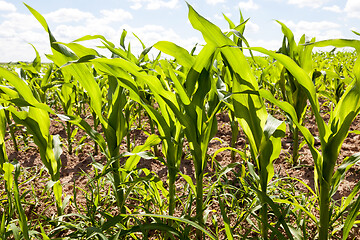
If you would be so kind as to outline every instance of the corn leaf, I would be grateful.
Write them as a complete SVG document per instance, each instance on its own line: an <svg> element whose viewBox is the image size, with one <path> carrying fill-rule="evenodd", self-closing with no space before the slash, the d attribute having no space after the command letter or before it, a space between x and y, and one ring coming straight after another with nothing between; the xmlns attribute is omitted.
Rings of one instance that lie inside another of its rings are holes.
<svg viewBox="0 0 360 240"><path fill-rule="evenodd" d="M190 55L187 50L171 42L165 41L160 41L152 46L163 52L171 56L175 57L176 61L181 65L185 67L189 68L193 65L194 61L194 60L193 56Z"/></svg>
<svg viewBox="0 0 360 240"><path fill-rule="evenodd" d="M125 169L128 171L130 171L134 169L137 165L140 160L141 156L140 156L135 153L138 153L146 151L150 149L151 147L159 144L161 140L157 135L153 134L149 136L146 141L143 145L137 146L133 149L132 154L135 154L131 156L126 160L124 168Z"/></svg>

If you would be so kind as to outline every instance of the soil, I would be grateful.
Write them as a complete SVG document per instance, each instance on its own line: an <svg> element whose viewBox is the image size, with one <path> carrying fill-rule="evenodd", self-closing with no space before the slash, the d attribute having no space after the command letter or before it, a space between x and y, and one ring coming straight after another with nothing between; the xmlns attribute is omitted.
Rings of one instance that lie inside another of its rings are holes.
<svg viewBox="0 0 360 240"><path fill-rule="evenodd" d="M58 134L62 138L63 146L63 151L61 155L62 166L61 173L61 181L64 193L68 196L72 196L74 192L74 183L77 187L76 192L80 189L86 189L87 179L82 173L92 174L93 168L91 164L94 161L105 164L106 159L100 154L96 155L94 149L94 144L90 139L86 139L82 145L73 146L77 153L70 154L67 150L66 143L66 134L64 126L60 121L54 118L51 125L50 132L54 135ZM279 158L274 161L275 174L279 178L292 177L300 179L314 190L313 167L313 162L311 154L306 145L300 149L299 165L293 167L290 160L292 144L290 136L288 136L282 139L282 151ZM33 177L32 183L35 187L36 194L43 195L46 188L46 181L44 177L47 173L39 170L43 168L40 156L35 145L31 142L26 145L22 139L18 136L18 144L21 148L17 153L10 138L10 134L6 134L6 140L7 152L10 161L17 160L21 166L28 170L29 176L23 176L24 180L28 177ZM232 132L228 116L224 113L217 116L218 122L218 131L215 138L209 143L208 153L211 157L218 149L230 146ZM334 197L335 200L340 200L344 197L348 196L351 191L360 178L360 165L355 165L349 170ZM360 152L360 136L351 132L342 146L341 152L338 161L339 165L346 157L355 153ZM156 173L163 180L165 185L167 170L165 166L160 161L142 159L137 167L146 168ZM46 205L38 204L27 209L26 210L29 219L36 218L36 213L42 213L49 216L56 215L56 211L54 207ZM242 161L238 154L234 160L231 159L230 151L222 151L215 158L218 163L222 166L226 166L235 161ZM181 172L194 178L194 168L191 160L184 158L180 168ZM143 143L146 139L146 135L140 130L134 129L131 133L131 138L135 140L135 145ZM235 148L240 149L246 149L246 142L244 134L240 130L240 134L236 142ZM312 133L317 133L316 125L314 119L310 117L304 121ZM360 130L360 117L358 116L353 123L350 130ZM298 189L305 192L309 191L303 184L295 183ZM76 143L80 140L85 133L79 130L76 136ZM356 236L360 232L359 228L354 227L352 231L352 237ZM210 160L207 168L207 172L211 173L212 169ZM70 213L74 210L70 207L65 209L65 213ZM84 198L78 198L79 204L85 204ZM179 189L184 185L177 181L177 188ZM21 189L26 188L27 184L23 184ZM315 146L319 147L321 145L317 142ZM86 120L91 124L92 120ZM21 137L19 129L17 133ZM126 151L125 147L120 151ZM143 123L146 125L146 118Z"/></svg>

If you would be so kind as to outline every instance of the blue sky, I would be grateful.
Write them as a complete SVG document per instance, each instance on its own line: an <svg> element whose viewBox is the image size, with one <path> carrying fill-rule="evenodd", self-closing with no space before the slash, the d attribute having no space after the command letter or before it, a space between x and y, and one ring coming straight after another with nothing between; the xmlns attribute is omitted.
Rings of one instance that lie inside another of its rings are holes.
<svg viewBox="0 0 360 240"><path fill-rule="evenodd" d="M88 34L92 35L99 34L103 35L118 46L122 30L126 29L134 52L139 52L142 48L131 32L135 33L148 47L160 40L171 41L189 50L197 43L204 43L201 34L191 27L187 17L188 9L185 1L179 0L64 0L60 1L48 0L24 0L24 2L40 12L46 19L56 39L61 42L69 42ZM250 18L245 31L245 36L251 46L261 46L269 49L276 50L281 46L282 36L280 25L276 23L275 19L284 22L294 33L297 41L302 34L306 34L309 38L314 37L318 40L333 38L360 38L352 33L351 30L360 31L360 0L243 0L239 1L227 0L188 0L187 2L193 6L197 12L224 30L227 30L227 23L222 16L224 12L234 23L239 23L239 8L241 10L245 19ZM48 38L45 32L21 1L13 0L0 0L0 62L19 61L31 61L35 56L33 49L29 43L33 44L41 55L43 61L47 61L45 54L50 52ZM100 45L100 41L96 43L85 43L91 46Z"/></svg>

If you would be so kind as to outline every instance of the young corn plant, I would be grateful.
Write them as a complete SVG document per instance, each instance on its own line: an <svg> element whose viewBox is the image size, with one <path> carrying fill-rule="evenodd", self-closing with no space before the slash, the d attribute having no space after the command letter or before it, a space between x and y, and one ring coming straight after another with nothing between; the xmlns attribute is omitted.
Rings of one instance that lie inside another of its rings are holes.
<svg viewBox="0 0 360 240"><path fill-rule="evenodd" d="M56 94L65 114L68 115L73 115L74 105L75 105L76 87L72 83L68 82L64 82L61 86L61 88L57 90L56 89ZM74 125L70 122L66 122L66 129L67 139L68 151L71 155L73 152L73 140L78 130L74 130Z"/></svg>
<svg viewBox="0 0 360 240"><path fill-rule="evenodd" d="M147 151L153 146L159 143L159 138L154 135L149 136L145 144L133 150L134 156L129 157L126 162L124 167L121 166L121 158L125 157L126 153L120 153L120 147L122 142L128 131L128 127L123 111L128 101L126 88L122 87L117 78L111 75L105 76L108 86L106 99L103 97L102 90L94 77L92 66L87 60L100 56L95 50L85 47L77 43L61 44L57 43L48 26L45 19L36 11L30 7L26 5L31 12L44 28L48 32L53 55L48 56L57 66L62 67L63 74L70 76L75 80L77 80L86 91L90 99L89 105L93 112L99 120L103 130L105 138L93 129L81 118L73 115L59 116L64 120L75 124L87 132L90 137L99 144L100 150L106 157L111 170L113 187L118 208L121 214L126 212L125 205L126 195L124 183L127 181L126 172L132 170L140 159L139 152ZM103 113L105 102L107 110ZM112 44L105 40L110 45ZM64 44L68 49L63 46Z"/></svg>
<svg viewBox="0 0 360 240"><path fill-rule="evenodd" d="M54 88L56 89L57 82L53 80L52 76L53 72L53 65L46 65L41 63L41 59L39 54L35 47L33 46L36 56L32 63L28 64L20 62L20 74L21 78L25 80L28 84L37 100L40 102L48 104L47 102L51 96Z"/></svg>
<svg viewBox="0 0 360 240"><path fill-rule="evenodd" d="M117 77L119 83L130 91L130 97L141 104L151 117L157 124L158 129L163 140L163 148L169 170L169 199L170 203L169 210L170 215L174 212L175 187L174 183L177 175L182 153L183 129L187 138L190 143L190 147L193 155L196 175L196 218L200 225L203 226L203 179L204 169L206 165L206 153L208 144L215 132L217 127L216 123L215 114L220 108L219 102L216 96L216 90L212 89L216 86L209 76L212 61L207 60L212 57L214 49L210 46L205 48L195 60L187 51L172 43L166 42L159 42L155 46L163 51L167 53L174 54L184 67L190 69L187 73L186 82L181 82L175 74L184 75L168 66L161 74L170 78L173 82L174 91L162 78L158 78L151 74L144 71L134 63L122 58L109 59L101 58L95 58L91 61L97 69ZM146 104L140 97L137 84L147 84L152 92L157 102L162 113ZM205 112L206 103L209 103L209 109L207 113ZM198 232L198 238L201 238L201 233ZM161 64L167 65L166 61ZM133 77L129 77L129 72Z"/></svg>
<svg viewBox="0 0 360 240"><path fill-rule="evenodd" d="M60 157L62 150L60 144L60 140L58 135L54 136L49 133L50 125L50 121L49 112L54 112L45 104L38 102L33 93L26 83L15 74L3 68L0 68L0 76L8 81L16 90L9 89L5 92L6 96L2 99L6 99L7 103L10 104L6 109L11 113L15 122L26 127L27 131L32 134L35 144L38 146L42 161L46 167L51 177L51 179L54 183L53 188L55 196L58 215L62 215L62 190L60 182L60 175L61 161Z"/></svg>
<svg viewBox="0 0 360 240"><path fill-rule="evenodd" d="M160 89L162 86L158 79L154 76L145 72L141 73L142 69L132 62L129 62L121 58L108 59L100 58L96 58L91 61L97 70L105 73L112 77L116 77L119 81L118 83L127 88L130 94L131 99L139 103L147 112L151 119L157 123L157 128L162 139L163 143L163 151L165 158L165 163L168 168L169 192L169 215L173 215L175 208L175 183L176 177L179 171L180 162L182 154L183 128L179 121L174 121L171 110L167 105L166 101L156 94L155 95L158 104L159 110L148 104L142 97L141 91L143 88L144 83L148 83L148 78L151 79L152 89ZM172 69L168 66L166 75L174 81L175 85L180 84L180 83ZM135 80L124 71L125 70L134 75ZM126 164L125 168L132 168ZM164 60L163 65L168 65ZM112 47L111 51L115 51ZM169 93L172 89L168 89ZM112 46L108 46L109 49ZM155 82L158 83L156 86Z"/></svg>
<svg viewBox="0 0 360 240"><path fill-rule="evenodd" d="M305 45L305 35L302 36L298 44L295 42L293 33L286 25L279 21L277 21L281 26L282 31L284 35L283 44L278 52L288 56L292 59L308 74L310 78L315 78L315 74L313 74L312 53L313 45ZM294 108L297 114L297 118L300 122L299 123L301 124L304 118L306 112L307 106L307 99L306 95L300 85L297 81L285 67L283 67L279 81L279 85L282 93L282 97L284 101L289 102ZM294 166L298 164L300 142L299 135L299 131L298 127L290 123L289 126L292 134L291 135L293 141L292 146L292 162ZM314 38L309 42L313 42L316 40Z"/></svg>
<svg viewBox="0 0 360 240"><path fill-rule="evenodd" d="M122 87L121 88L113 78L108 80L113 82L110 84L109 95L109 108L107 118L104 117L102 111L102 106L103 98L98 84L91 73L89 64L70 64L62 68L63 73L76 79L88 93L90 100L90 105L103 126L106 142L101 135L95 133L85 122L77 117L66 117L65 119L79 125L87 131L98 142L102 152L106 155L113 168L114 190L118 206L122 213L124 210L124 191L120 188L121 184L120 161L120 155L119 148L126 131L124 117L121 111L126 102L126 97ZM53 54L49 57L57 66L61 67L69 62L77 59L77 56L61 45L57 43L48 26L45 19L36 11L29 6L26 5L29 10L40 23L48 33ZM83 48L78 48L78 54L81 56ZM92 53L97 55L96 51L92 51ZM73 44L76 48L77 44Z"/></svg>
<svg viewBox="0 0 360 240"><path fill-rule="evenodd" d="M266 240L268 236L268 210L267 205L269 204L281 223L286 233L287 237L292 238L292 235L277 206L272 201L267 194L267 186L274 174L272 161L278 157L281 149L281 137L284 136L285 128L285 124L267 113L264 102L259 95L258 83L251 70L243 53L236 44L223 34L219 28L195 12L191 6L189 6L189 19L194 28L200 31L207 43L207 45L217 49L228 71L228 76L232 78L232 89L230 102L228 106L234 113L248 139L250 146L251 158L258 172L253 171L252 163L248 162L250 167L250 172L255 183L254 187L260 201L261 205L260 215L261 235Z"/></svg>
<svg viewBox="0 0 360 240"><path fill-rule="evenodd" d="M18 179L20 172L20 168L19 164L14 165L11 163L7 162L2 165L2 171L4 172L3 176L5 181L5 188L7 193L9 205L12 205L13 199L15 203L15 208L19 217L18 219L22 236L26 240L30 240L31 238L29 232L28 225L28 221L24 210L21 201L21 197L18 185ZM12 225L11 227L15 239L21 239L17 232L19 231L16 226ZM4 213L3 217L6 215Z"/></svg>
<svg viewBox="0 0 360 240"><path fill-rule="evenodd" d="M247 41L244 37L244 33L246 24L249 19L248 18L245 22L241 12L240 10L240 24L236 26L225 14L224 17L227 22L228 22L230 30L226 35L228 37L233 37L233 42L241 49L244 42L248 47L249 45ZM239 123L232 109L230 108L229 107L228 113L231 129L232 135L231 140L230 147L235 148L235 146L239 133ZM227 91L230 92L232 91L232 85L231 78L227 77L226 76L227 73L226 68L223 63L221 67L221 61L217 63L218 67L220 68L217 72L219 78L223 79L224 82L227 86ZM235 151L231 151L231 158L234 162L235 158Z"/></svg>
<svg viewBox="0 0 360 240"><path fill-rule="evenodd" d="M178 118L184 129L185 135L189 143L190 149L193 159L195 170L195 176L196 182L195 186L196 192L196 219L202 227L204 224L204 210L205 208L203 200L204 193L203 186L204 172L207 162L207 150L209 142L214 136L217 130L217 123L215 115L220 109L222 105L218 98L216 82L212 76L212 66L215 49L209 45L204 47L196 58L187 75L184 83L185 87L179 83L175 82L175 90L179 95L179 99L173 98L172 101L164 94L160 95L164 99L176 118ZM197 230L197 239L202 239L202 232ZM154 47L164 48L169 51L165 46L159 43ZM192 61L190 55L186 55L188 61ZM176 82L175 77L170 78ZM173 51L172 55L177 55Z"/></svg>
<svg viewBox="0 0 360 240"><path fill-rule="evenodd" d="M166 69L168 75L174 83L176 93L170 88L164 87L162 80L141 71L141 69L132 63L122 59L95 59L91 61L97 64L105 64L119 67L119 69L112 69L108 72L116 75L121 81L125 85L131 90L130 94L131 98L141 103L134 80L120 71L122 69L130 73L139 81L144 81L152 91L162 112L161 116L155 109L143 104L144 108L148 113L158 124L158 129L164 141L164 151L169 169L169 177L171 202L170 206L169 213L173 214L174 202L174 183L178 170L182 150L182 135L183 127L192 151L196 174L196 220L203 226L203 177L206 160L206 152L208 144L215 132L216 122L214 124L214 116L220 106L212 104L209 115L205 115L204 107L207 89L211 87L211 83L208 78L208 69L203 70L205 66L210 67L207 62L208 57L213 53L206 48L204 52L194 61L190 55L186 53L182 60L193 62L198 68L195 70L191 69L193 76L189 77L189 71L185 84L188 83L188 88L184 88L171 68ZM167 52L175 53L174 49L182 51L186 51L174 44L166 42L156 43L155 46ZM198 86L198 93L193 93L195 89L195 84L204 84ZM197 80L202 70L204 71L201 81ZM174 121L173 115L179 121Z"/></svg>
<svg viewBox="0 0 360 240"><path fill-rule="evenodd" d="M309 100L315 116L316 123L318 128L321 147L320 151L314 147L315 138L310 131L299 123L295 109L287 103L278 101L265 90L261 90L261 95L278 106L288 114L302 133L310 149L315 164L314 173L316 192L318 198L320 219L318 219L319 239L329 239L329 231L334 218L332 209L330 206L331 198L335 193L340 183L348 169L360 160L359 154L356 154L346 159L335 169L342 143L347 136L351 124L360 111L360 58L357 59L353 69L354 79L349 85L336 106L330 113L330 118L327 123L321 116L319 110L319 104L315 87L309 75L292 60L288 57L284 55L271 52L261 48L254 48L252 49L271 56L285 66L290 73L295 77L305 92ZM356 40L333 39L312 43L316 47L330 46L341 47L354 47L359 55L360 49L360 42ZM346 239L355 220L359 205L359 199L357 199L345 222L343 230L343 239ZM359 187L355 187L341 207L343 213L351 205L351 202L359 191Z"/></svg>

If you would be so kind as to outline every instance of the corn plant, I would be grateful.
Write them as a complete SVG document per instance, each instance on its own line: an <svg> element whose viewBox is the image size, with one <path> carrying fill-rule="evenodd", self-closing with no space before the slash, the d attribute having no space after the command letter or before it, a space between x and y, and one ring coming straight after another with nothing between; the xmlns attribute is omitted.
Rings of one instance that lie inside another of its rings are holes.
<svg viewBox="0 0 360 240"><path fill-rule="evenodd" d="M60 216L62 213L62 200L61 198L62 194L61 185L59 181L61 164L60 156L62 151L61 149L59 137L50 135L49 129L50 127L50 120L48 111L51 112L53 111L46 105L37 101L28 85L13 73L3 68L0 68L0 76L7 80L12 85L15 87L16 91L9 89L6 93L5 99L9 98L8 103L14 103L16 106L10 105L6 108L11 113L14 121L26 127L28 132L32 134L35 143L39 148L41 159L49 172L52 181L56 182L53 188L56 200L58 213ZM19 107L20 111L16 108Z"/></svg>
<svg viewBox="0 0 360 240"><path fill-rule="evenodd" d="M41 64L41 60L40 56L38 52L34 46L33 46L36 56L32 63L29 64L20 62L20 75L22 79L26 80L33 93L35 97L39 102L46 103L51 94L50 94L57 83L56 81L52 81L53 67L51 64L47 66L48 65Z"/></svg>
<svg viewBox="0 0 360 240"><path fill-rule="evenodd" d="M207 48L195 62L190 55L186 54L182 58L187 67L191 67L190 63L194 61L194 65L198 68L195 70L191 69L186 80L185 89L171 68L167 68L166 75L170 77L174 83L176 94L164 84L163 80L139 70L142 70L133 63L121 58L110 59L98 58L91 60L97 68L118 78L123 86L128 88L131 98L137 102L141 103L152 119L157 122L160 133L164 138L164 150L168 167L169 167L170 201L169 213L173 214L175 192L174 183L178 170L181 155L182 129L185 128L185 134L188 138L194 159L194 163L196 171L196 197L197 209L196 218L202 226L203 222L203 173L206 161L206 153L207 145L214 133L216 124L213 117L220 107L216 104L211 106L211 110L208 116L204 115L204 98L211 83L208 79L208 74L205 69L198 83L197 79L205 65L208 69L211 66L204 60L213 53ZM124 70L130 73L140 82L146 83L152 91L162 111L162 116L154 109L143 103L138 92L138 88L133 80ZM179 49L183 55L185 50L171 43L162 42L155 45L167 52L177 53ZM194 93L196 84L206 84L204 85L199 85L197 93ZM171 116L173 114L179 120L175 122ZM199 106L197 111L195 106ZM190 72L193 76L189 76ZM191 96L193 103L191 103Z"/></svg>
<svg viewBox="0 0 360 240"><path fill-rule="evenodd" d="M311 78L315 81L316 74L313 74L312 57L312 53L313 45L305 45L305 35L302 36L298 44L295 42L293 33L283 22L277 21L281 26L282 31L284 35L283 44L278 52L288 56L294 60L309 76ZM306 95L301 87L295 78L283 67L279 81L279 85L282 93L282 97L284 101L288 102L293 106L296 111L297 115L297 119L302 123L307 107L307 100ZM292 161L293 165L297 165L298 160L299 156L299 147L300 143L299 134L299 130L297 127L290 123L289 126L291 130L293 143L292 144ZM313 42L316 40L314 38L309 42Z"/></svg>
<svg viewBox="0 0 360 240"><path fill-rule="evenodd" d="M140 74L140 68L133 63L119 58L109 59L101 59L100 58L92 60L92 61L97 69L110 75L116 77L120 80L119 83L130 91L130 95L133 101L135 101L142 105L150 117L152 119L157 123L157 127L162 138L163 142L163 150L165 157L165 164L167 165L169 173L169 215L173 215L175 207L175 180L179 171L180 161L182 154L182 150L183 132L182 127L178 121L174 121L169 110L170 110L165 101L160 96L155 95L158 104L162 114L159 113L157 109L148 104L141 98L142 94L139 90L143 88L138 83L145 80L148 78L152 80L152 84L155 85L154 81L158 81L158 79L151 75L144 73ZM176 77L171 68L170 67L167 71L170 77L176 82ZM135 81L122 70L125 69L135 76L138 81ZM159 89L159 85L155 86ZM164 61L163 64L167 64Z"/></svg>
<svg viewBox="0 0 360 240"><path fill-rule="evenodd" d="M19 190L18 185L18 179L20 172L20 167L17 163L16 168L11 163L7 162L3 164L4 177L9 204L12 205L12 198L14 199L15 203L15 208L19 216L19 223L23 238L26 240L30 240L30 237L27 222L27 218L21 203L21 199ZM13 232L15 239L20 239L20 237L16 235L17 230L15 226L12 226ZM14 169L15 171L14 175L13 176Z"/></svg>
<svg viewBox="0 0 360 240"><path fill-rule="evenodd" d="M124 185L126 181L126 170L130 171L135 167L140 158L138 155L129 158L125 165L125 169L121 168L120 159L125 155L120 153L120 146L122 141L127 134L129 127L126 122L123 111L124 108L127 103L127 98L125 89L120 85L115 76L107 75L108 87L106 100L107 104L107 111L105 117L103 113L103 98L101 90L92 73L91 65L85 61L95 56L99 56L95 50L84 47L76 43L64 44L74 52L71 52L57 42L51 32L44 18L31 7L27 6L32 13L48 33L53 54L50 58L57 65L62 66L62 72L66 75L71 76L80 83L82 87L86 90L90 99L90 106L93 112L99 120L105 135L105 139L98 133L94 130L83 120L77 116L70 115L60 116L63 120L68 121L78 126L87 132L99 145L101 152L104 153L111 167L113 187L116 199L117 205L121 213L125 213L125 201L126 199ZM153 135L148 138L146 143L139 148L143 151L148 150L150 147L159 143L158 138ZM140 150L134 149L135 153Z"/></svg>
<svg viewBox="0 0 360 240"><path fill-rule="evenodd" d="M117 85L115 80L113 87L110 90L110 108L108 116L109 121L106 120L102 113L102 97L100 89L90 71L90 66L83 64L73 65L71 64L63 68L63 72L69 76L73 76L87 91L90 97L90 105L92 109L96 114L103 126L105 135L108 145L108 149L106 153L106 144L101 135L97 134L96 138L99 143L101 150L106 154L109 161L112 161L114 180L114 190L116 197L118 206L123 212L124 200L124 192L120 189L121 181L121 175L119 171L120 165L119 161L120 155L119 148L125 132L124 119L121 109L125 104L125 96L121 87ZM53 60L56 65L61 66L77 58L75 54L69 51L64 47L57 43L48 26L44 18L36 11L29 6L26 5L30 11L41 24L48 33L53 54L50 58ZM74 122L86 124L84 122L75 118ZM86 126L88 131L92 131L89 126Z"/></svg>
<svg viewBox="0 0 360 240"><path fill-rule="evenodd" d="M274 174L272 162L279 155L281 147L280 137L284 135L285 125L280 121L267 114L265 106L263 101L258 94L258 83L252 73L244 55L237 45L223 34L219 28L208 21L195 12L190 6L189 18L194 28L200 31L209 45L218 48L225 65L233 82L231 101L228 105L233 111L248 139L250 145L251 157L258 171L258 175L253 171L251 171L252 176L256 183L255 190L258 195L262 206L260 215L261 235L265 240L268 235L268 211L267 204L270 204L279 219L281 219L281 215L275 205L273 205L270 199L267 195L267 186ZM280 220L286 232L287 236L291 238L291 233L286 223Z"/></svg>
<svg viewBox="0 0 360 240"><path fill-rule="evenodd" d="M184 87L179 84L175 85L180 98L176 103L174 98L170 103L170 99L165 94L161 96L169 106L184 128L186 137L189 142L190 149L193 159L195 170L196 186L196 219L201 226L204 224L203 213L205 207L203 203L203 183L204 171L207 161L206 155L209 142L215 134L217 129L217 122L214 116L219 110L221 106L217 96L216 82L211 76L213 58L215 49L211 46L205 46L196 58L192 66L187 75ZM197 238L201 239L202 232L197 230ZM208 103L209 107L206 106Z"/></svg>
<svg viewBox="0 0 360 240"><path fill-rule="evenodd" d="M235 25L229 18L224 15L225 20L228 22L230 30L226 35L229 37L233 36L233 42L241 49L244 41L247 46L249 46L246 40L243 35L245 30L246 23L249 19L248 18L245 22L241 12L240 10L240 24L236 26ZM231 140L230 147L234 148L239 134L239 124L237 119L232 109L230 107L228 111L228 113L232 134ZM230 92L232 91L232 85L231 78L226 77L227 71L226 72L226 67L223 67L222 72L220 68L217 72L219 78L223 79L224 82L227 86L227 91ZM231 157L234 162L235 159L235 151L231 151ZM220 65L221 61L220 62L216 64Z"/></svg>
<svg viewBox="0 0 360 240"><path fill-rule="evenodd" d="M70 115L74 114L73 113L75 101L75 95L76 89L75 91L75 86L69 82L65 83L63 83L60 89L56 91L56 95L57 95L61 105L65 114ZM72 146L74 137L77 131L74 131L74 127L70 122L66 122L66 129L67 137L68 151L71 155L73 151L73 150Z"/></svg>
<svg viewBox="0 0 360 240"><path fill-rule="evenodd" d="M264 97L273 102L285 111L292 119L303 134L306 141L310 149L315 164L314 175L316 186L316 192L318 197L320 217L318 221L319 233L319 239L329 239L329 233L330 225L333 215L332 208L330 208L330 202L331 198L336 191L347 170L354 164L360 160L357 154L344 160L335 172L336 163L343 142L347 136L351 123L360 111L360 94L359 90L360 78L360 59L356 60L353 71L355 77L339 101L335 108L331 111L328 123L320 116L319 109L319 105L314 85L307 73L303 70L293 61L289 57L271 52L261 48L252 48L272 57L284 65L287 69L297 80L305 92L309 100L312 107L319 132L319 137L321 145L321 152L314 147L315 139L308 129L300 125L294 108L288 104L280 102L272 97L266 91L262 91ZM349 40L337 39L335 40L327 40L314 43L312 44L319 47L331 45L338 47L354 47L359 54L360 49L358 40ZM355 210L351 211L345 226L344 225L343 239L346 239L354 221L354 215L358 208L358 201L356 201ZM351 201L359 190L355 187L342 207L344 211L349 205Z"/></svg>

